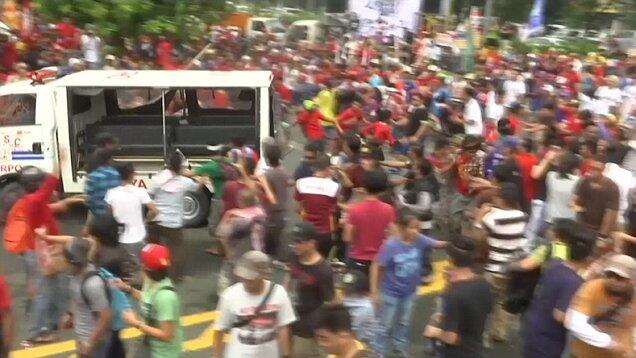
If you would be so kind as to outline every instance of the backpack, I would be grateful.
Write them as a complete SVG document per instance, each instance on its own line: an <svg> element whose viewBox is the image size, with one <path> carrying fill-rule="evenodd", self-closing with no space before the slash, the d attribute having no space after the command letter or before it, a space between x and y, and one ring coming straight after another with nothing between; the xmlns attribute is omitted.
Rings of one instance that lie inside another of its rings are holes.
<svg viewBox="0 0 636 358"><path fill-rule="evenodd" d="M0 191L0 224L5 224L7 220L8 215L12 208L19 199L25 195L25 190L19 182L12 182L3 187Z"/></svg>
<svg viewBox="0 0 636 358"><path fill-rule="evenodd" d="M17 254L21 254L28 250L29 250L29 243L34 239L35 234L30 224L26 209L27 211L27 202L24 198L20 198L13 206L9 212L4 230L4 247L9 252Z"/></svg>
<svg viewBox="0 0 636 358"><path fill-rule="evenodd" d="M80 286L80 294L85 305L91 309L91 306L84 292L85 282L92 277L99 277L103 282L106 288L106 295L108 299L110 308L112 309L113 317L111 325L112 331L118 331L128 326L123 319L123 311L133 308L125 293L119 289L109 284L109 281L116 278L112 273L103 268L96 268L98 269L88 272L84 277Z"/></svg>

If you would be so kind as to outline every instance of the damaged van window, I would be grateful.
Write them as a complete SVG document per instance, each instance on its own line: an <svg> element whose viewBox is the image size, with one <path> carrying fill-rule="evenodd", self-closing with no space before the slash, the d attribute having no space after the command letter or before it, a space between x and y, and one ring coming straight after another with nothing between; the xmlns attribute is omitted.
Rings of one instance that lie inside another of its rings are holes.
<svg viewBox="0 0 636 358"><path fill-rule="evenodd" d="M196 90L197 100L199 107L203 109L225 109L241 111L250 110L255 99L254 91L250 89L233 88L223 89L200 89L202 88Z"/></svg>
<svg viewBox="0 0 636 358"><path fill-rule="evenodd" d="M143 88L138 89L117 89L117 99L118 105L120 109L132 109L144 106L155 102L161 98L161 90L157 89Z"/></svg>
<svg viewBox="0 0 636 358"><path fill-rule="evenodd" d="M36 98L34 94L14 94L10 95L0 96L0 126L10 126L31 125L35 125L35 120Z"/></svg>
<svg viewBox="0 0 636 358"><path fill-rule="evenodd" d="M158 89L148 88L141 88L137 89L116 89L118 107L122 110L134 110L143 107L149 106L161 101L161 97L162 91ZM167 100L166 105L166 115L171 116L181 116L185 115L186 111L185 91L181 90L171 90L166 92L166 96Z"/></svg>

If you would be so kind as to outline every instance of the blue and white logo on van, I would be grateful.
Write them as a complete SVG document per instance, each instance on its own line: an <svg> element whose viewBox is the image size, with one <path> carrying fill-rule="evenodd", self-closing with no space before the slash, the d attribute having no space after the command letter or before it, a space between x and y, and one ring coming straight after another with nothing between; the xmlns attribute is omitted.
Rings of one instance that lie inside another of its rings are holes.
<svg viewBox="0 0 636 358"><path fill-rule="evenodd" d="M13 151L11 152L12 160L43 160L44 158L44 154L37 154L30 151Z"/></svg>

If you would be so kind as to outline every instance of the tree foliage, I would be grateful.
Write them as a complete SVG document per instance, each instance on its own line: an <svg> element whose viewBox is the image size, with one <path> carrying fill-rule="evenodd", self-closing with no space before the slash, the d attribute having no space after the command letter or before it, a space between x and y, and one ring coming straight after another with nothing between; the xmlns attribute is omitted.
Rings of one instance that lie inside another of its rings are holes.
<svg viewBox="0 0 636 358"><path fill-rule="evenodd" d="M82 26L90 23L96 25L98 33L102 36L113 39L128 37L135 37L141 34L159 34L170 35L182 40L201 36L205 30L204 24L218 21L221 15L226 9L225 1L221 0L76 0L36 0L37 11L48 21L56 22L66 17L70 18L73 23Z"/></svg>

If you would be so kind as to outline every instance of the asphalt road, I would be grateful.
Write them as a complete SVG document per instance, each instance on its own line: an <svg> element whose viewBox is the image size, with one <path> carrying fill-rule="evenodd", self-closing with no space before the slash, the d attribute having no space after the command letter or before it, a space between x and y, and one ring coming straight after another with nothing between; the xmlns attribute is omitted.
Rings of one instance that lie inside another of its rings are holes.
<svg viewBox="0 0 636 358"><path fill-rule="evenodd" d="M185 328L185 357L210 357L213 342L209 327L215 316L215 309L217 302L216 282L220 262L219 258L210 256L204 253L210 242L206 229L191 229L186 232L186 245L187 265L185 269L187 276L183 283L179 285L177 289L181 296L182 310L182 323ZM0 247L0 272L5 274L13 290L15 305L15 312L19 325L19 340L26 339L25 304L25 276L23 263L19 257L7 253ZM421 296L417 301L413 314L412 327L413 357L429 357L427 350L429 343L421 337L421 333L435 306L435 298L442 287L441 275L432 285L420 289ZM60 342L21 351L17 345L12 357L66 357L73 356L72 332L62 332L60 336ZM64 234L75 235L79 233L84 220L82 212L74 212L60 218ZM518 344L501 344L488 351L486 356L498 358L519 357ZM295 142L294 149L285 157L284 165L292 171L300 160L302 147ZM132 330L127 330L123 335L128 338L126 344L132 344L139 334ZM441 263L435 266L440 267L445 258L439 253L434 256L436 261ZM275 278L280 280L282 273L278 272ZM299 134L295 133L294 138L298 142ZM512 342L519 342L516 338ZM292 221L297 219L291 216Z"/></svg>

